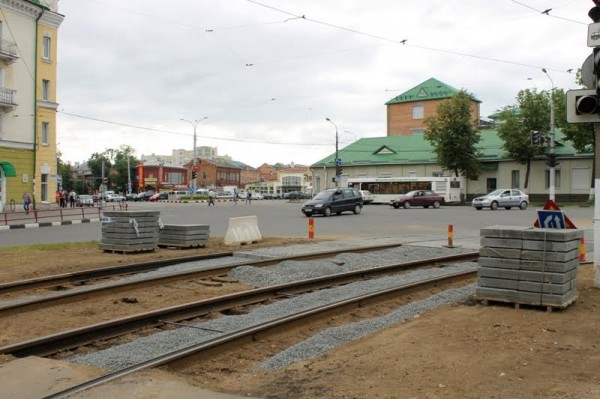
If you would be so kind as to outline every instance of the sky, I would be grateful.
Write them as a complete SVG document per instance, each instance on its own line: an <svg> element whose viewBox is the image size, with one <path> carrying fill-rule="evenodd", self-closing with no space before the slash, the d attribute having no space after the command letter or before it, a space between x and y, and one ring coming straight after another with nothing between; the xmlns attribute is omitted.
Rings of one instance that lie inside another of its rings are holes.
<svg viewBox="0 0 600 399"><path fill-rule="evenodd" d="M578 89L575 73L592 51L587 45L588 25L592 22L587 13L595 3L588 0L284 0L59 0L59 11L65 18L58 32L58 147L64 162L84 162L94 153L129 145L138 155L171 155L173 149L193 150L195 120L197 146L217 147L219 155L228 155L253 167L274 163L310 165L335 152L336 130L340 149L361 138L386 136L386 102L432 77L455 88L468 91L481 101L481 115L484 119L502 107L515 104L519 90Z"/></svg>

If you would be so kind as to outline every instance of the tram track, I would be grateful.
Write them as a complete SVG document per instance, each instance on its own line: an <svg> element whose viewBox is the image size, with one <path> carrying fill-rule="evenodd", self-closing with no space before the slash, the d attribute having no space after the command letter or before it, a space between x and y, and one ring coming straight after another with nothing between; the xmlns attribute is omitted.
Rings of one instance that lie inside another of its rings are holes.
<svg viewBox="0 0 600 399"><path fill-rule="evenodd" d="M386 249L400 246L395 242L394 244L375 245L329 250L318 251L306 254L291 255L266 259L255 260L247 258L230 262L224 266L218 266L202 269L192 269L186 271L162 274L140 279L130 279L126 281L115 281L109 284L92 286L89 282L101 279L127 277L136 274L160 269L180 264L199 261L234 257L232 252L195 256L125 265L113 266L93 270L89 270L61 275L49 276L0 284L0 293L21 293L24 297L28 290L34 289L37 295L40 288L52 291L51 295L42 296L38 295L31 299L21 301L17 298L0 305L0 317L20 312L40 309L46 307L94 298L100 295L106 295L127 292L137 287L149 287L153 285L162 285L174 282L193 279L197 280L212 278L225 275L233 268L243 265L258 267L265 267L285 261L294 260L298 261L328 258L341 253L361 253ZM54 288L59 285L74 282L85 289L58 291Z"/></svg>
<svg viewBox="0 0 600 399"><path fill-rule="evenodd" d="M193 355L197 355L209 350L213 353L220 348L226 348L234 342L247 339L274 329L281 328L291 323L298 323L318 315L326 315L330 312L338 313L343 308L351 308L364 305L370 302L374 303L392 297L412 295L416 292L429 289L433 287L444 287L461 282L472 280L476 273L475 269L464 271L452 272L439 276L422 279L416 282L403 283L391 288L385 288L347 298L322 305L318 305L311 308L292 312L284 316L277 316L270 320L229 332L220 334L200 342L138 362L133 365L115 370L99 377L62 391L51 394L45 399L55 399L67 397L73 394L147 368L155 367L178 361ZM428 261L430 265L443 262L441 258L420 261L421 265ZM343 276L335 276L336 283L331 280L329 284L343 284ZM463 255L463 260L475 258L476 254ZM319 279L311 279L315 281L301 282L313 285L312 290ZM275 293L283 287L267 287ZM386 268L392 266L386 264ZM383 272L383 269L375 272Z"/></svg>
<svg viewBox="0 0 600 399"><path fill-rule="evenodd" d="M221 312L234 308L248 306L276 299L297 295L311 291L347 284L359 280L370 279L381 276L431 266L456 262L475 260L478 256L478 252L466 253L407 262L397 262L367 269L357 270L266 287L253 289L227 295L172 306L162 309L158 309L117 319L60 332L41 337L7 345L0 348L0 353L9 354L20 357L29 355L44 356L67 350L101 340L105 340L145 328L154 328L200 317L210 313Z"/></svg>

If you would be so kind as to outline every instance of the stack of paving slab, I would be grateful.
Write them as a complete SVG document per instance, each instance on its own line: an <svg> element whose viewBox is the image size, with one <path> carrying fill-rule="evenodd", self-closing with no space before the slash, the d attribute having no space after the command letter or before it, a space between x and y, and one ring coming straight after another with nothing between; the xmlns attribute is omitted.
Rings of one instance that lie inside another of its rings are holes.
<svg viewBox="0 0 600 399"><path fill-rule="evenodd" d="M483 301L498 301L514 303L517 308L519 304L546 306L550 310L554 308L564 308L577 299L576 282L580 240L583 236L583 231L575 229L549 229L507 226L492 226L480 230L481 243L476 296Z"/></svg>
<svg viewBox="0 0 600 399"><path fill-rule="evenodd" d="M209 225L187 224L176 225L170 224L165 224L161 229L159 235L159 240L158 245L161 247L176 247L183 248L205 246L209 238Z"/></svg>
<svg viewBox="0 0 600 399"><path fill-rule="evenodd" d="M112 211L103 213L102 226L102 238L100 244L100 249L105 251L124 252L134 252L153 251L158 247L160 218L159 217L160 211Z"/></svg>

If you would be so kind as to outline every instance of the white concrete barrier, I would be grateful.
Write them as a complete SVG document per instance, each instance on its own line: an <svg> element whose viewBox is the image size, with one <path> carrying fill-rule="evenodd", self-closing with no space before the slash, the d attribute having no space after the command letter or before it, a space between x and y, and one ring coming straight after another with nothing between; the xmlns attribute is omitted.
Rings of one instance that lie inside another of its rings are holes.
<svg viewBox="0 0 600 399"><path fill-rule="evenodd" d="M224 240L225 245L238 244L246 244L263 240L257 224L257 216L246 216L244 217L236 217L230 218L228 228Z"/></svg>

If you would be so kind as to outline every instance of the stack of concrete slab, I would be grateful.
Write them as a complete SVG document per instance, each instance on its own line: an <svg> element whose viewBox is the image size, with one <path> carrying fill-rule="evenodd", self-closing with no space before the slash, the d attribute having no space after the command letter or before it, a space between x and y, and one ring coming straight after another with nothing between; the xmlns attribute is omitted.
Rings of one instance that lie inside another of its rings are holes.
<svg viewBox="0 0 600 399"><path fill-rule="evenodd" d="M498 301L514 303L517 307L521 304L545 306L549 309L566 307L577 298L576 282L580 241L583 236L583 231L574 229L547 229L507 226L492 226L480 230L481 243L476 294L479 299L486 301Z"/></svg>
<svg viewBox="0 0 600 399"><path fill-rule="evenodd" d="M209 238L209 225L187 224L177 225L169 224L165 224L160 231L158 245L161 247L178 247L183 248L192 247L205 246Z"/></svg>
<svg viewBox="0 0 600 399"><path fill-rule="evenodd" d="M102 226L102 237L99 248L105 251L124 252L133 252L152 251L156 249L158 245L159 235L159 211L114 211L103 213Z"/></svg>

